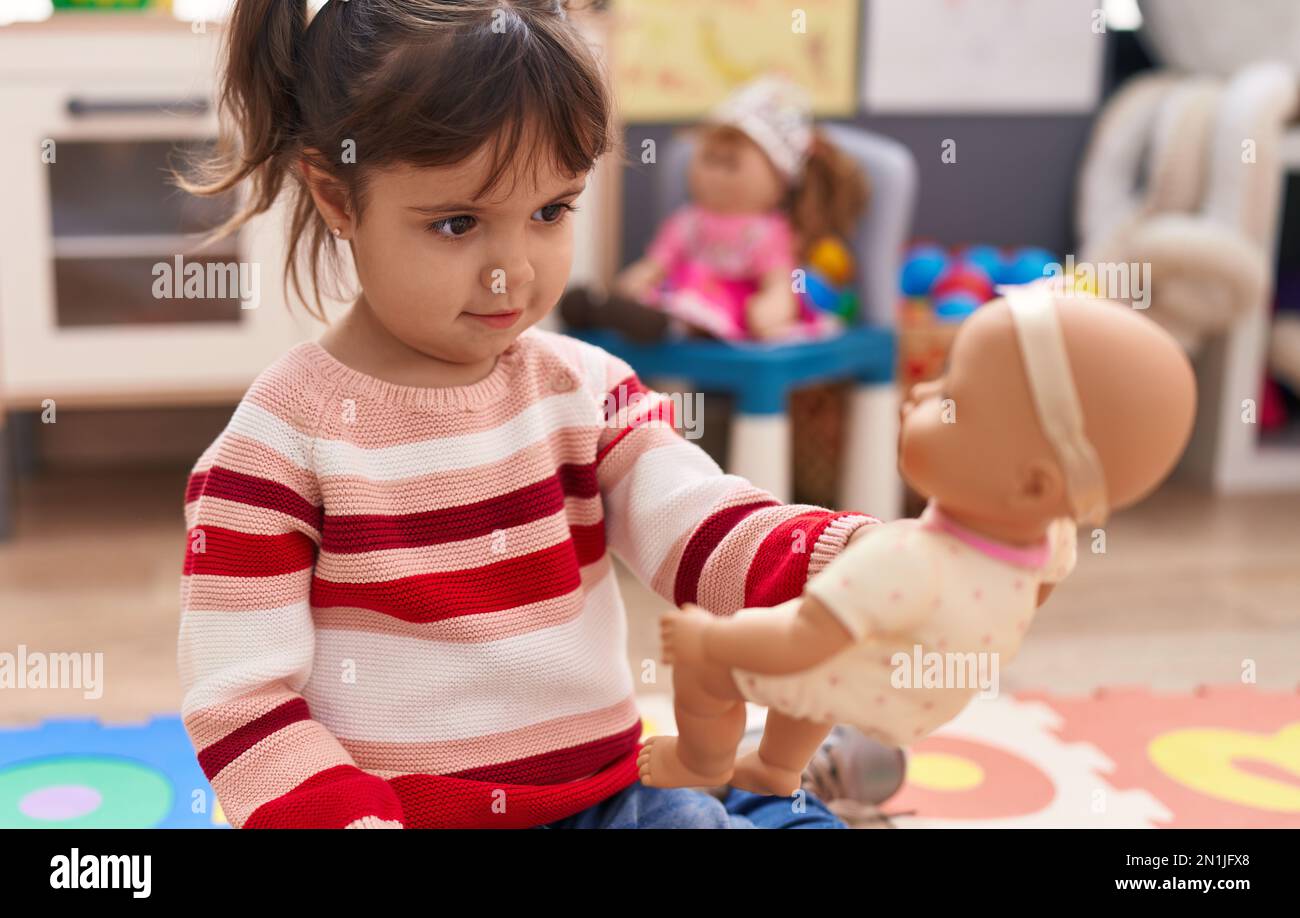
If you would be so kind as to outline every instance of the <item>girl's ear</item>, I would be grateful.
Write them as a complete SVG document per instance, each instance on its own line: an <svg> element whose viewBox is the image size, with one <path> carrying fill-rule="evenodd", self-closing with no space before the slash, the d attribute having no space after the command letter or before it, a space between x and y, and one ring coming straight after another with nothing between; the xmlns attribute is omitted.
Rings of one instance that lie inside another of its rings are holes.
<svg viewBox="0 0 1300 918"><path fill-rule="evenodd" d="M317 164L322 158L318 150L305 149L299 161L299 171L320 215L332 232L337 227L342 238L349 237L353 229L351 212L346 188Z"/></svg>

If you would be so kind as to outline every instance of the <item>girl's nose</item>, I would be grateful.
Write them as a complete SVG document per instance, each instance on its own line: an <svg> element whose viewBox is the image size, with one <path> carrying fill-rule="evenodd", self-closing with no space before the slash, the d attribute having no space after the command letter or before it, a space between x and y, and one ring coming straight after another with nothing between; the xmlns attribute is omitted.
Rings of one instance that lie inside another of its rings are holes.
<svg viewBox="0 0 1300 918"><path fill-rule="evenodd" d="M532 282L536 274L530 260L524 252L485 269L484 276L484 285L493 292L506 292L517 289Z"/></svg>

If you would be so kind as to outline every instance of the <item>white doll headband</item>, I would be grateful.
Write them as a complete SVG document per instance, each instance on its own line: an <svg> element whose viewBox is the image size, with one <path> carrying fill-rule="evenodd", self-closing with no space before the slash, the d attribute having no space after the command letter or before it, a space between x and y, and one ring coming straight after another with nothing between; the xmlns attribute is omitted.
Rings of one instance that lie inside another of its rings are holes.
<svg viewBox="0 0 1300 918"><path fill-rule="evenodd" d="M705 116L705 123L730 125L742 131L766 153L787 184L794 184L802 171L812 147L813 123L810 96L790 79L768 74L755 79L738 89Z"/></svg>
<svg viewBox="0 0 1300 918"><path fill-rule="evenodd" d="M1103 525L1109 512L1105 480L1097 453L1085 434L1083 414L1073 379L1055 303L1055 291L1050 283L1038 282L1020 286L1000 286L998 290L1010 307L1030 388L1042 431L1058 455L1075 521Z"/></svg>

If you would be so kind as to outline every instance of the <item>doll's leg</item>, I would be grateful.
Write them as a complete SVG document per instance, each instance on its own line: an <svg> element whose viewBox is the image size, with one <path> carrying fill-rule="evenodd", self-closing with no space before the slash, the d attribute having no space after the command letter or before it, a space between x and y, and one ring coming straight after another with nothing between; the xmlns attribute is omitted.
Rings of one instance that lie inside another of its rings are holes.
<svg viewBox="0 0 1300 918"><path fill-rule="evenodd" d="M803 771L834 725L792 718L774 709L769 709L759 748L741 757L736 763L730 784L735 787L761 794L791 796L800 788Z"/></svg>
<svg viewBox="0 0 1300 918"><path fill-rule="evenodd" d="M648 738L638 757L638 769L642 783L655 787L704 787L727 783L732 774L736 750L744 733L746 714L743 696L736 687L727 668L708 664L702 666L677 664L673 673L674 710L678 731L678 736L657 736Z"/></svg>

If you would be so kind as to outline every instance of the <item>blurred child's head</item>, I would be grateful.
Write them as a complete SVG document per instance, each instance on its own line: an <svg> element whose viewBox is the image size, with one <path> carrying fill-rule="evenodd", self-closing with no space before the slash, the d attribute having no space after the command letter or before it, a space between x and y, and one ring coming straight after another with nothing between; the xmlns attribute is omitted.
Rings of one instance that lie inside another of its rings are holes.
<svg viewBox="0 0 1300 918"><path fill-rule="evenodd" d="M290 219L286 272L297 294L320 319L321 263L337 273L342 243L350 244L365 306L394 337L435 358L463 364L498 354L557 303L567 280L572 258L572 223L567 214L599 156L616 147L611 124L611 105L600 64L567 14L565 0L330 0L308 24L307 0L237 0L230 22L221 107L234 120L235 135L205 168L206 181L184 184L198 194L217 194L251 179L246 207L219 231L229 232L271 207L287 182ZM473 315L519 312L509 327L494 327Z"/></svg>

